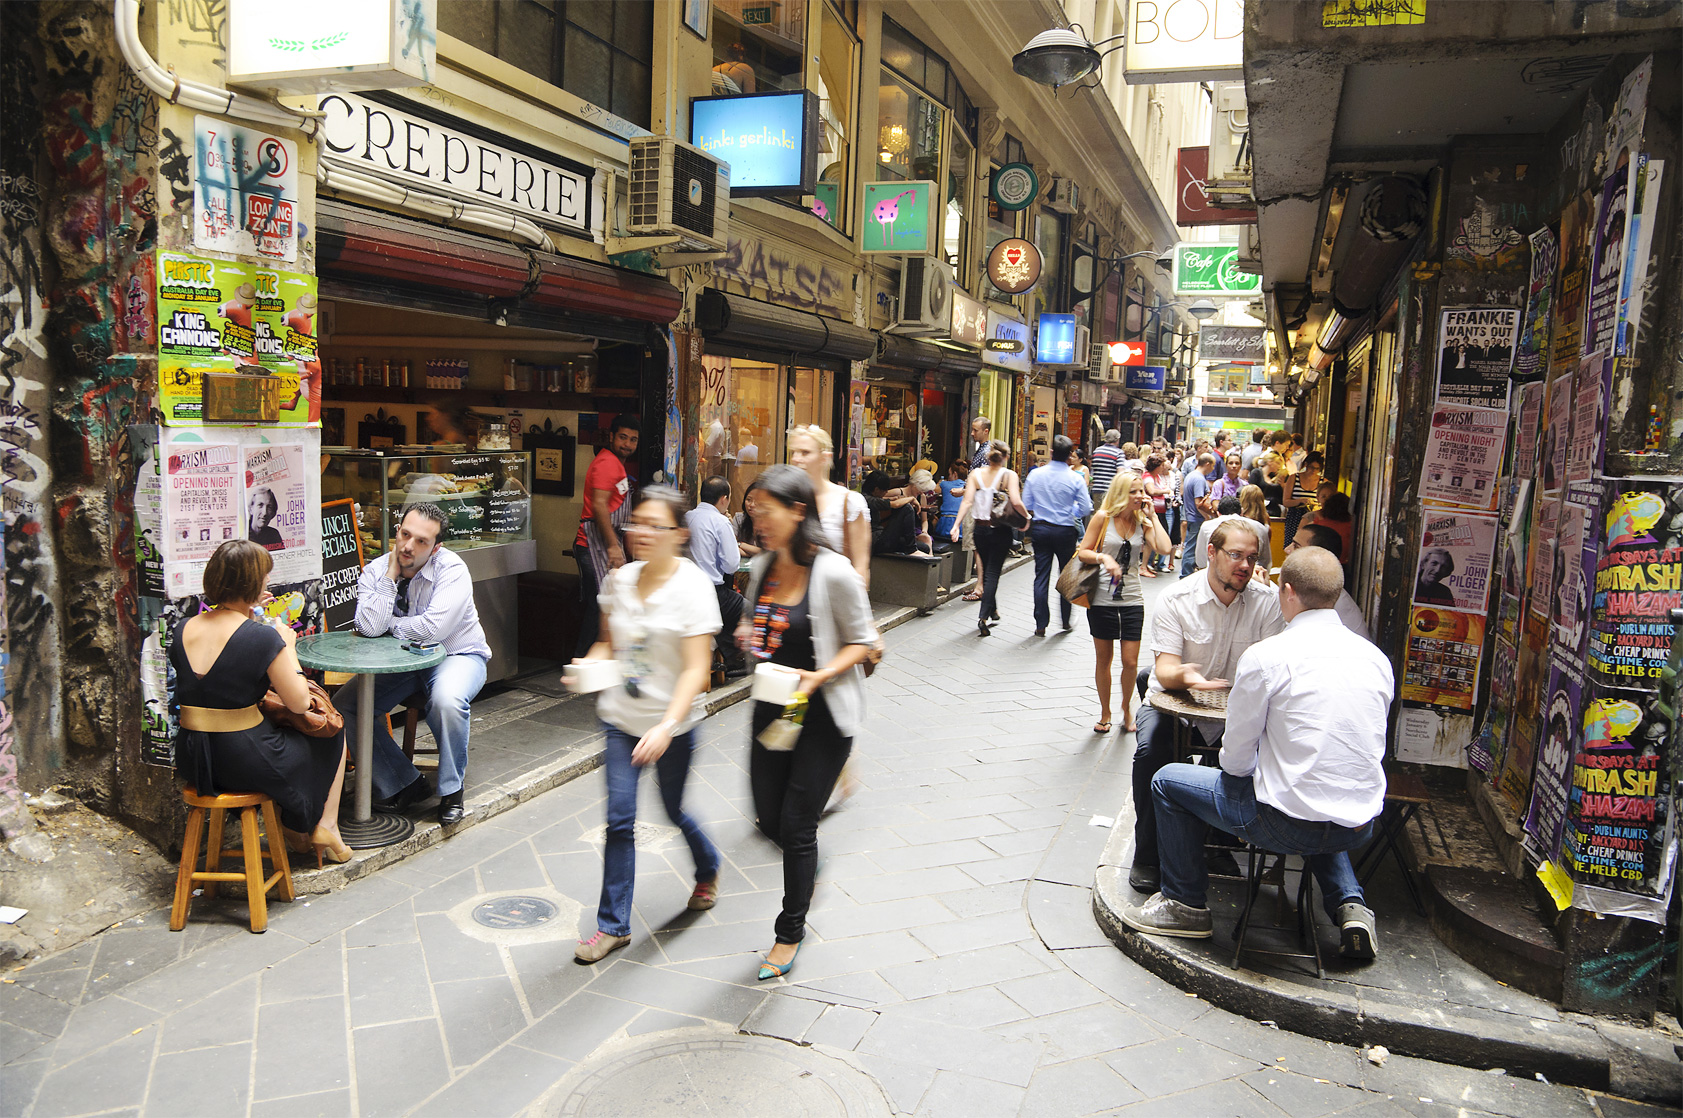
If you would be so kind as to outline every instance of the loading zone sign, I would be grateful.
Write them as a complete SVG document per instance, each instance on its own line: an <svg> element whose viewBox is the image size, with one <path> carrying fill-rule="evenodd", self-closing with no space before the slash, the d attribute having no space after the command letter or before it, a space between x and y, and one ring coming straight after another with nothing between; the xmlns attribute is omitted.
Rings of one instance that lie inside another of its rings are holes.
<svg viewBox="0 0 1683 1118"><path fill-rule="evenodd" d="M297 258L298 156L296 143L216 117L195 116L194 203L194 248L293 262Z"/></svg>

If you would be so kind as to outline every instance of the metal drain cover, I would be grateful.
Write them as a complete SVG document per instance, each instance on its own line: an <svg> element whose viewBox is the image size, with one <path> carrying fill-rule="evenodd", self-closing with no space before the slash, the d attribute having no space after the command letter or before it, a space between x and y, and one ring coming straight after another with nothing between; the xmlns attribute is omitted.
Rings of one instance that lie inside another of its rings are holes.
<svg viewBox="0 0 1683 1118"><path fill-rule="evenodd" d="M529 896L505 896L477 905L472 911L472 920L486 927L502 930L524 929L536 927L547 922L556 916L558 909L556 905L541 898Z"/></svg>

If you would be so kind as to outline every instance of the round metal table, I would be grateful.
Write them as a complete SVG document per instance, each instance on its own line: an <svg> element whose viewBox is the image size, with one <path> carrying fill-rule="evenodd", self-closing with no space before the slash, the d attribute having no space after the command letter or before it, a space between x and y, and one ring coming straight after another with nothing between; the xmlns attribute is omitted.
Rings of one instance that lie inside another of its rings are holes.
<svg viewBox="0 0 1683 1118"><path fill-rule="evenodd" d="M403 815L373 812L372 807L372 768L374 676L424 669L441 663L446 654L441 644L423 652L410 651L394 636L364 637L348 630L301 637L296 641L296 654L303 667L317 670L355 673L358 690L356 726L356 786L350 818L341 820L340 832L345 843L356 850L396 844L411 835L415 826L412 820Z"/></svg>
<svg viewBox="0 0 1683 1118"><path fill-rule="evenodd" d="M1195 694L1207 697L1201 702L1190 690L1148 690L1147 700L1152 706L1172 718L1174 725L1174 760L1178 762L1186 760L1195 752L1192 742L1190 719L1226 722L1226 699L1230 690L1225 688L1214 691L1202 691Z"/></svg>

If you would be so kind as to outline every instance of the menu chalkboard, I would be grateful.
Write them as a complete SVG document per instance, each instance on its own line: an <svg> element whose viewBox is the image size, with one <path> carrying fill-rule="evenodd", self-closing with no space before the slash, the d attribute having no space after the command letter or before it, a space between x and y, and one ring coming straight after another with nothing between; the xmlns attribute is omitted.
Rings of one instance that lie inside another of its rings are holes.
<svg viewBox="0 0 1683 1118"><path fill-rule="evenodd" d="M325 631L339 631L351 628L355 613L357 583L364 564L362 545L357 529L353 499L349 498L323 503L321 510L322 596L325 611Z"/></svg>

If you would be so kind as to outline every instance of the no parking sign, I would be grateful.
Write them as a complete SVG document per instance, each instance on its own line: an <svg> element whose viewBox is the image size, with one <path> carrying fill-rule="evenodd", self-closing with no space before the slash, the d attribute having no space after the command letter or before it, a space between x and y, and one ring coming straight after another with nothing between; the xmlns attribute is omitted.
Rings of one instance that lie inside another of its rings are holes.
<svg viewBox="0 0 1683 1118"><path fill-rule="evenodd" d="M287 261L297 257L297 148L294 142L218 118L195 116L194 203L194 247Z"/></svg>

